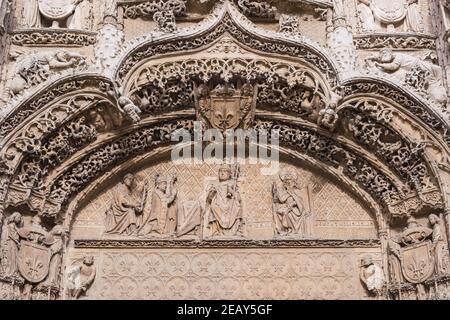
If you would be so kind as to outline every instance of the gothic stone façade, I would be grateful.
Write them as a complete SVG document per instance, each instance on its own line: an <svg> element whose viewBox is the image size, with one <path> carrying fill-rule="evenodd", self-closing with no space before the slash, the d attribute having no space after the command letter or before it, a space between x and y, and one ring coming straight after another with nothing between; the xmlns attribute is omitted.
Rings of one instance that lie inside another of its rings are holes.
<svg viewBox="0 0 450 320"><path fill-rule="evenodd" d="M448 110L449 72L450 1L443 0L296 0L274 1L224 0L0 0L0 299L447 299L450 294L450 122ZM272 175L262 175L262 164L173 163L169 157L174 147L170 134L185 128L193 136L196 120L206 129L251 129L265 133L279 132L280 171Z"/></svg>

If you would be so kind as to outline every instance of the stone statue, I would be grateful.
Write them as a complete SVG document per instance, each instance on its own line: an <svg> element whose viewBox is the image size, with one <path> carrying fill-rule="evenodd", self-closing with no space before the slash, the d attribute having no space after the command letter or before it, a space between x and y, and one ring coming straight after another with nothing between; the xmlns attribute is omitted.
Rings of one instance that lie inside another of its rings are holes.
<svg viewBox="0 0 450 320"><path fill-rule="evenodd" d="M178 207L177 198L178 192L174 185L176 180L176 176L167 176L159 175L156 177L155 188L152 198L150 213L148 220L148 234L155 233L162 235L175 235L177 229Z"/></svg>
<svg viewBox="0 0 450 320"><path fill-rule="evenodd" d="M86 21L87 21L90 9L90 4L88 0L75 0L75 3L76 7L74 13L68 20L68 28L71 29L81 29L79 30L87 29Z"/></svg>
<svg viewBox="0 0 450 320"><path fill-rule="evenodd" d="M390 281L395 284L399 284L403 282L403 278L401 266L401 246L395 241L393 239L389 239L388 248L388 259L389 271Z"/></svg>
<svg viewBox="0 0 450 320"><path fill-rule="evenodd" d="M364 257L361 262L361 270L360 277L361 281L365 284L366 288L370 294L374 295L378 298L380 298L382 294L382 290L385 283L384 273L381 267L373 261L371 257Z"/></svg>
<svg viewBox="0 0 450 320"><path fill-rule="evenodd" d="M206 212L207 224L210 236L242 236L242 206L240 192L238 187L239 167L234 165L234 169L229 165L222 165L219 169L218 175L219 183L208 188L206 202Z"/></svg>
<svg viewBox="0 0 450 320"><path fill-rule="evenodd" d="M96 275L96 269L94 265L94 257L90 256L83 257L82 263L77 263L69 269L68 278L68 285L67 283L68 293L69 297L75 300L78 299L88 291L95 279Z"/></svg>
<svg viewBox="0 0 450 320"><path fill-rule="evenodd" d="M136 181L134 174L126 174L123 181L116 186L113 192L113 197L110 206L106 212L105 229L105 233L110 234L119 234L130 235L135 234L137 230L141 227L143 221L142 213L146 200L148 188L147 183L141 188L135 185Z"/></svg>
<svg viewBox="0 0 450 320"><path fill-rule="evenodd" d="M19 212L15 212L6 218L3 228L1 245L2 253L2 260L1 260L3 272L6 276L15 276L18 270L18 255L20 242L19 229L23 227L24 221L22 216Z"/></svg>
<svg viewBox="0 0 450 320"><path fill-rule="evenodd" d="M23 17L23 25L28 28L40 28L41 26L41 19L39 9L39 5L38 0L28 0L26 5L24 6Z"/></svg>
<svg viewBox="0 0 450 320"><path fill-rule="evenodd" d="M276 235L284 236L289 235L296 235L304 237L308 237L312 235L312 212L310 204L310 198L307 186L301 189L298 186L298 178L296 172L285 169L284 168L279 175L281 183L279 182L275 182L272 188L273 200L273 213Z"/></svg>
<svg viewBox="0 0 450 320"><path fill-rule="evenodd" d="M448 249L446 241L445 241L443 228L442 228L440 223L440 219L436 214L431 214L428 218L433 231L432 234L432 252L434 257L435 267L435 273L440 274L448 274L450 270L449 269L449 264Z"/></svg>
<svg viewBox="0 0 450 320"><path fill-rule="evenodd" d="M47 278L43 284L49 286L55 287L59 287L61 274L62 256L64 245L64 238L67 236L68 230L65 230L61 225L56 225L50 232L48 237L44 243L49 246L51 253L51 257L49 269L49 273Z"/></svg>
<svg viewBox="0 0 450 320"><path fill-rule="evenodd" d="M371 0L358 0L358 4L357 7L360 21L363 31L366 32L374 31L376 28L375 20L371 6L372 5Z"/></svg>
<svg viewBox="0 0 450 320"><path fill-rule="evenodd" d="M417 58L406 54L394 53L391 49L387 48L381 50L377 56L373 56L366 58L366 62L369 68L376 68L385 73L390 74L399 80L407 83L411 83L417 90L425 90L432 100L440 104L445 104L447 101L447 95L443 83L442 69L438 66L426 60L430 59L430 53L426 54L423 59Z"/></svg>
<svg viewBox="0 0 450 320"><path fill-rule="evenodd" d="M51 73L60 71L66 69L73 68L85 65L85 57L75 52L71 52L59 49L54 51L44 52L37 52L25 55L20 58L18 53L11 54L12 59L17 59L15 70L9 86L12 95L17 95L24 91L24 90L47 80Z"/></svg>
<svg viewBox="0 0 450 320"><path fill-rule="evenodd" d="M141 112L140 108L135 105L129 98L125 96L121 96L118 100L119 107L121 107L124 113L135 123L139 122L141 120L140 116Z"/></svg>
<svg viewBox="0 0 450 320"><path fill-rule="evenodd" d="M420 8L418 2L418 0L407 0L407 10L405 23L404 25L405 31L410 32L424 32L424 23L422 17L420 13Z"/></svg>

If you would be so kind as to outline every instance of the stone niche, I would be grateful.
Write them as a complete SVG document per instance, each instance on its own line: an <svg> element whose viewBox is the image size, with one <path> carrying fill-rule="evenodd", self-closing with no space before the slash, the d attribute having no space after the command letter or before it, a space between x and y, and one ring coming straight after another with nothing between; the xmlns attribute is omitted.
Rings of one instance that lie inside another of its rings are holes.
<svg viewBox="0 0 450 320"><path fill-rule="evenodd" d="M376 226L369 210L352 194L342 189L338 182L308 167L285 160L281 161L281 167L297 174L298 189L308 189L313 216L311 235L276 235L273 214L272 185L280 179L278 175L264 176L260 171L265 165L242 164L238 184L242 200L244 228L242 237L216 241L196 235L164 237L165 236L112 234L105 232L105 214L114 196L114 189L126 173L120 174L98 193L90 196L76 215L71 227L71 242L68 252L68 265L75 264L86 256L94 256L97 272L96 280L84 299L357 299L368 298L359 277L361 258L369 256L381 265L381 249L376 237ZM166 159L161 159L134 171L137 185L149 181L148 199L151 199L157 174L175 176L179 201L198 201L205 204L207 186L217 180L218 165L203 164L197 165L176 165ZM151 201L147 200L143 210L144 217L151 209Z"/></svg>

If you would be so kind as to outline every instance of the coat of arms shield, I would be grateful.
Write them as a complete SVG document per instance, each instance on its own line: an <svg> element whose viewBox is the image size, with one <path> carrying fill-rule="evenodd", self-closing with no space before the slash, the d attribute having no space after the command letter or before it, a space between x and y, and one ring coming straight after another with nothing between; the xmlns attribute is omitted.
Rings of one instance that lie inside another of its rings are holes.
<svg viewBox="0 0 450 320"><path fill-rule="evenodd" d="M239 96L234 96L230 97L211 97L211 115L210 119L213 127L218 128L222 130L232 129L236 128L239 124L240 120L240 100L241 100Z"/></svg>
<svg viewBox="0 0 450 320"><path fill-rule="evenodd" d="M21 244L18 256L18 267L21 275L28 281L32 283L38 283L44 280L48 276L51 253L48 248L29 241L22 241Z"/></svg>
<svg viewBox="0 0 450 320"><path fill-rule="evenodd" d="M388 0L377 0L373 2L373 12L377 19L386 24L393 24L397 23L401 21L405 18L407 12L407 8L405 0L394 0L396 1Z"/></svg>
<svg viewBox="0 0 450 320"><path fill-rule="evenodd" d="M64 19L70 16L74 11L76 6L75 1L71 0L39 0L39 9L42 15L52 20L57 20Z"/></svg>
<svg viewBox="0 0 450 320"><path fill-rule="evenodd" d="M433 274L434 270L434 260L431 254L431 242L428 240L420 243L410 245L401 249L402 271L405 279L412 283L420 283L426 280Z"/></svg>

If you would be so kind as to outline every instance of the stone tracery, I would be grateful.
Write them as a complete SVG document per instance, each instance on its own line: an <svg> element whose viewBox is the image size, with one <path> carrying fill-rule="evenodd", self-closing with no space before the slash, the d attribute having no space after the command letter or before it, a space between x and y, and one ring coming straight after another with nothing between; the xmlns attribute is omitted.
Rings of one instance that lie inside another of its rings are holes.
<svg viewBox="0 0 450 320"><path fill-rule="evenodd" d="M70 227L72 216L66 212L84 202L77 200L88 189L90 195L103 174L112 170L111 180L126 161L171 148L170 135L181 127L193 134L194 119L224 130L233 127L252 128L265 132L278 131L282 148L299 158L307 157L316 168L327 168L346 183L344 187L366 196L376 214L379 242L377 262L364 261L362 273L369 293L379 296L388 287L365 276L365 271L376 266L385 270L387 280L404 284L388 290L394 299L411 293L410 285L419 292L418 298L424 298L422 291L433 292L428 282L432 273L442 286L446 284L448 252L445 209L448 205L445 182L448 178L441 169L449 152L448 124L443 112L428 104L430 83L406 81L416 92L401 84L382 80L371 73L350 77L338 64L336 53L331 54L305 37L285 28L281 33L261 30L239 13L238 9L251 18L276 19L278 8L249 1L238 1L237 6L227 2L216 7L209 17L196 27L181 28L184 19L189 20L189 8L184 1L160 2L141 1L137 3L119 3L119 10L109 13L120 21L121 7L127 20L148 16L157 22L159 30L128 44L109 61L111 68L103 74L90 68L83 74L46 74L36 79L31 68L19 73L30 89L2 109L1 128L0 212L13 238L15 231L29 228L30 221L23 222L10 211L25 208L44 221L33 218L48 241L40 245L54 248L47 280L32 286L18 275L17 284L26 298L37 298L47 289L51 297L64 297L58 279L62 253L59 249L64 237L60 223ZM85 271L86 285L67 287L67 297L75 299L96 291L96 282L105 275L95 276L97 259L81 259L84 247L113 248L117 246L177 246L177 242L143 240L140 244L129 239L116 240L95 238L84 241L74 236L75 246L70 243L70 252L80 254L77 261L71 256L74 269L68 280ZM399 232L400 227L413 228L418 222L428 233L419 243L432 246L436 263L428 277L418 280L401 276L403 265L397 258L407 259L411 244L407 241L397 247L392 242L395 237L413 237L415 233ZM211 195L209 204L217 207L208 214L211 221L177 225L189 229L188 236L201 237L209 224L214 225L221 237L233 228L233 236L240 232L224 222L216 223L228 200L239 214L237 220L247 222L245 202L238 201L243 177L235 175L231 190L227 179L223 179L224 204ZM280 183L276 189L274 215L286 215L277 228L278 235L295 234L310 237L303 219L299 230L295 217L309 210L299 210L307 201L294 200L298 191ZM224 96L239 102L241 117L236 123L211 121L211 107ZM162 206L152 210L162 215L168 210L166 204L174 195L169 190L176 190L174 177L160 176L161 192L168 193L158 198ZM184 204L170 217L197 217L203 213L200 205L178 199L176 204ZM212 240L211 246L229 246L264 245L258 240ZM405 22L409 32L416 32L418 6L412 1ZM334 32L349 23L334 8ZM341 246L336 242L327 244L320 239L310 239L319 246ZM0 282L6 288L12 280L2 275ZM307 240L293 239L294 246L304 246ZM366 242L350 241L353 247L364 247ZM177 228L173 226L161 233L176 234ZM277 248L278 242L272 241L267 245ZM25 78L23 74L29 71L32 79ZM14 257L13 250L2 255ZM395 43L392 48L408 45ZM427 48L433 48L432 44L422 44ZM300 28L297 21L291 28ZM370 42L370 49L379 46ZM198 247L209 247L201 242Z"/></svg>

